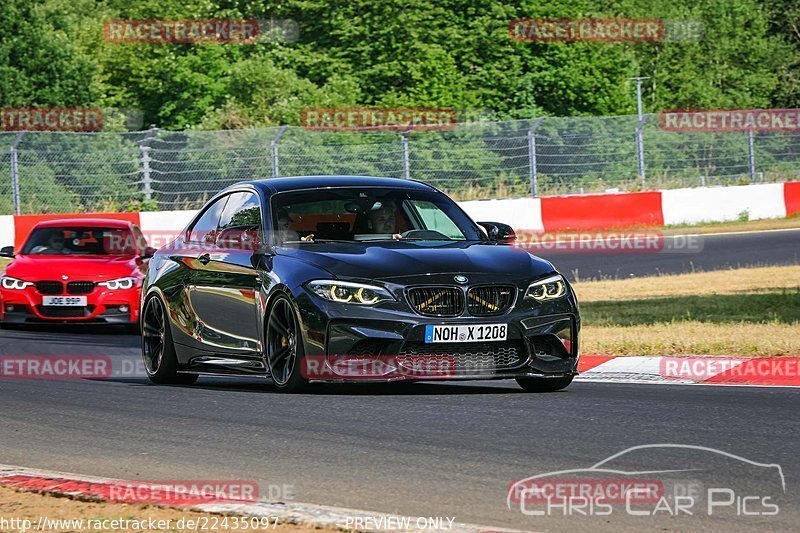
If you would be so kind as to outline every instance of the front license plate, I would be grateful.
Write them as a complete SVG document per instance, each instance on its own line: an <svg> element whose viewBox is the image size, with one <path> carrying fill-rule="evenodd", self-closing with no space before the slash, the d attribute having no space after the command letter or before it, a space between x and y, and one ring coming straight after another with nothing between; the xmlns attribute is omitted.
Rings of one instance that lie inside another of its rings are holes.
<svg viewBox="0 0 800 533"><path fill-rule="evenodd" d="M87 297L55 296L45 296L43 299L43 306L62 307L85 307L87 304Z"/></svg>
<svg viewBox="0 0 800 533"><path fill-rule="evenodd" d="M503 341L507 339L508 328L508 324L483 324L479 325L460 325L456 326L442 325L427 325L425 331L425 343L446 343L493 341Z"/></svg>

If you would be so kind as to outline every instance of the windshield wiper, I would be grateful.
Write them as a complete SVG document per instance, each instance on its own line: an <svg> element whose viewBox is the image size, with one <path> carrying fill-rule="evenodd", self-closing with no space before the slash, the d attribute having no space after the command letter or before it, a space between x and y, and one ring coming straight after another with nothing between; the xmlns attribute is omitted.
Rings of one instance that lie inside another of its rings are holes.
<svg viewBox="0 0 800 533"><path fill-rule="evenodd" d="M398 242L405 241L403 242L414 241L438 241L449 242L454 241L454 239L432 238L406 237L400 237L398 238L386 238L366 239L362 239L358 242Z"/></svg>
<svg viewBox="0 0 800 533"><path fill-rule="evenodd" d="M299 240L285 241L280 244L302 244L325 243L355 243L360 241L348 240L327 239L321 238L313 238L309 240Z"/></svg>

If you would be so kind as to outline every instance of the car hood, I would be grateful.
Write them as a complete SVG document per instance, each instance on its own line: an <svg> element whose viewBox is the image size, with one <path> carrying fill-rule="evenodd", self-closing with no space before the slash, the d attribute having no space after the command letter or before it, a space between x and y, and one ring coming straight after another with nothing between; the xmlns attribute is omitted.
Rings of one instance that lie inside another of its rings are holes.
<svg viewBox="0 0 800 533"><path fill-rule="evenodd" d="M534 277L555 271L552 264L521 249L505 245L496 245L473 242L389 242L378 244L353 243L320 243L278 247L277 254L295 258L323 269L340 278L390 279L429 274L451 273L456 274L477 273L516 277Z"/></svg>
<svg viewBox="0 0 800 533"><path fill-rule="evenodd" d="M137 270L138 264L135 257L127 257L111 256L107 257L49 256L30 256L18 255L6 269L6 275L27 281L52 280L61 280L62 276L66 276L72 281L92 281L96 282L130 276Z"/></svg>

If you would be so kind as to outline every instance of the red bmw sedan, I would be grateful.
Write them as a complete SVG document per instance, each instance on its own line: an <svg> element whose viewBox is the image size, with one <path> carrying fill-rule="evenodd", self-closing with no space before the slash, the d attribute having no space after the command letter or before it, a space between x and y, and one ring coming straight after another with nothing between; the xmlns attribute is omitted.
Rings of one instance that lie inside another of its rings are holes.
<svg viewBox="0 0 800 533"><path fill-rule="evenodd" d="M15 253L13 247L2 248L0 255L14 259L0 275L0 327L9 324L40 323L98 323L126 325L129 329L138 331L141 286L145 275L149 258L155 253L155 249L147 247L145 239L140 229L130 222L87 218L41 222L34 227L21 250Z"/></svg>

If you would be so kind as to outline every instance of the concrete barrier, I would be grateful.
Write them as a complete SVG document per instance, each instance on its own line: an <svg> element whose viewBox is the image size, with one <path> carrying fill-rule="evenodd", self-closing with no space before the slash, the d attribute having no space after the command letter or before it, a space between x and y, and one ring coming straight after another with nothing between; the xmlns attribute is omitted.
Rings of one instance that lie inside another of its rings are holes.
<svg viewBox="0 0 800 533"><path fill-rule="evenodd" d="M751 220L786 217L787 208L784 198L784 183L737 186L663 190L662 195L664 221L666 225L695 224L703 222L720 222L736 220L745 215Z"/></svg>
<svg viewBox="0 0 800 533"><path fill-rule="evenodd" d="M739 186L692 188L643 192L581 195L555 197L482 200L460 202L460 206L476 221L494 221L508 224L517 230L530 232L576 230L582 231L641 226L654 226L730 221L737 220L745 214L749 220L786 217L800 213L800 182L790 182ZM167 243L189 224L196 210L110 214L96 214L0 216L0 246L14 244L19 247L35 223L41 220L61 218L120 218L138 223L152 245L159 247Z"/></svg>
<svg viewBox="0 0 800 533"><path fill-rule="evenodd" d="M14 245L15 226L14 215L2 215L0 218L0 247L10 246Z"/></svg>

